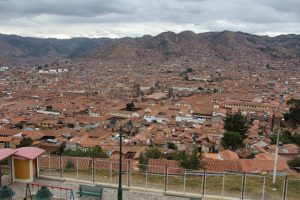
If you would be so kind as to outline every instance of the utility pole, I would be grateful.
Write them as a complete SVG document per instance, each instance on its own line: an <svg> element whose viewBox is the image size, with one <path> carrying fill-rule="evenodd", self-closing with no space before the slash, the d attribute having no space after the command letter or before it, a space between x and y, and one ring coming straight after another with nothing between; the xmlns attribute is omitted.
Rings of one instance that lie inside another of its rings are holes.
<svg viewBox="0 0 300 200"><path fill-rule="evenodd" d="M119 135L120 139L119 137L119 143L120 147L119 152L120 150L119 161L119 179L118 194L118 200L122 200L122 132L123 132L122 128L120 128Z"/></svg>
<svg viewBox="0 0 300 200"><path fill-rule="evenodd" d="M120 150L119 148L120 153L119 158L119 178L118 195L118 200L122 200L122 195L123 197L122 192L122 145L123 131L123 127L120 127L119 132L119 138L120 136L119 140ZM127 129L130 133L131 136L132 126L133 128L133 124L130 120L124 127L126 132ZM129 168L129 166L126 167Z"/></svg>
<svg viewBox="0 0 300 200"><path fill-rule="evenodd" d="M278 159L279 144L280 130L280 119L278 119L278 127L277 132L276 147L275 153L274 164L273 179L273 184L277 183L276 182L277 171Z"/></svg>

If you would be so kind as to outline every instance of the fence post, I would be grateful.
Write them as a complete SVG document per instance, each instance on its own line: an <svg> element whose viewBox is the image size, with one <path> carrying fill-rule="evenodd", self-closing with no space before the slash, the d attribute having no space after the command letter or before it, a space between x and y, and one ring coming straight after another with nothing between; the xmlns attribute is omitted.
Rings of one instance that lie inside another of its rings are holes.
<svg viewBox="0 0 300 200"><path fill-rule="evenodd" d="M60 177L62 180L63 174L62 162L62 158L61 154L59 158L60 160Z"/></svg>
<svg viewBox="0 0 300 200"><path fill-rule="evenodd" d="M246 173L244 171L242 181L242 185L241 198L243 200L244 199L245 185L245 179L246 175L245 177Z"/></svg>
<svg viewBox="0 0 300 200"><path fill-rule="evenodd" d="M167 189L167 185L168 173L168 166L166 161L165 168L165 174L164 187L164 188L165 193Z"/></svg>
<svg viewBox="0 0 300 200"><path fill-rule="evenodd" d="M77 175L76 173L77 177L77 181L79 178L78 169L79 161L78 163L78 158L76 158L76 165Z"/></svg>
<svg viewBox="0 0 300 200"><path fill-rule="evenodd" d="M92 157L92 181L95 182L95 159L96 158Z"/></svg>
<svg viewBox="0 0 300 200"><path fill-rule="evenodd" d="M112 183L112 161L110 161L110 183Z"/></svg>
<svg viewBox="0 0 300 200"><path fill-rule="evenodd" d="M206 194L205 193L206 181L206 171L205 169L203 173L202 184L202 195Z"/></svg>
<svg viewBox="0 0 300 200"><path fill-rule="evenodd" d="M131 164L130 160L128 160L127 165L127 181L128 187L130 187L130 183L131 171Z"/></svg>
<svg viewBox="0 0 300 200"><path fill-rule="evenodd" d="M186 182L186 169L184 169L184 173L183 178L184 183L182 184L184 184L183 187L183 191L185 194Z"/></svg>
<svg viewBox="0 0 300 200"><path fill-rule="evenodd" d="M145 172L146 178L146 188L148 188L148 173L146 168L146 174Z"/></svg>
<svg viewBox="0 0 300 200"><path fill-rule="evenodd" d="M265 192L266 176L264 176L263 185L262 198L262 200L264 200Z"/></svg>
<svg viewBox="0 0 300 200"><path fill-rule="evenodd" d="M51 176L51 160L50 153L48 157L49 157L48 161L49 159L48 171L49 169L49 174L47 175Z"/></svg>
<svg viewBox="0 0 300 200"><path fill-rule="evenodd" d="M222 183L222 198L224 196L224 192L225 182L225 172L223 172Z"/></svg>
<svg viewBox="0 0 300 200"><path fill-rule="evenodd" d="M288 182L288 178L286 177L288 177L286 174L284 181L283 195L283 200L286 200L287 190Z"/></svg>

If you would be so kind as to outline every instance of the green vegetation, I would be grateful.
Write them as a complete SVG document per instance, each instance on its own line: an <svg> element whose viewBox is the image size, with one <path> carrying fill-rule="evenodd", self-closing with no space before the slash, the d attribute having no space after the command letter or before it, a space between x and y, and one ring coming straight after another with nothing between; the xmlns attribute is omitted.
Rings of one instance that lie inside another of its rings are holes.
<svg viewBox="0 0 300 200"><path fill-rule="evenodd" d="M90 147L92 148L88 148L82 149L83 148L78 148L74 150L70 149L65 150L64 153L65 156L78 157L86 157L103 158L108 158L108 157L107 153L103 151L101 147Z"/></svg>
<svg viewBox="0 0 300 200"><path fill-rule="evenodd" d="M201 154L199 157L197 149L194 149L192 153L193 154L189 154L185 151L180 151L174 152L174 153L167 156L167 159L172 160L176 160L180 162L180 166L186 169L198 169L202 167L201 158L202 158Z"/></svg>
<svg viewBox="0 0 300 200"><path fill-rule="evenodd" d="M150 148L145 151L145 155L147 159L159 159L162 155L162 154L158 148L153 147L151 148Z"/></svg>
<svg viewBox="0 0 300 200"><path fill-rule="evenodd" d="M146 166L148 162L147 158L145 157L143 153L140 153L139 160L139 170L143 171L146 170Z"/></svg>
<svg viewBox="0 0 300 200"><path fill-rule="evenodd" d="M293 159L288 162L288 164L291 169L295 169L295 167L300 167L300 156L298 155L297 157L296 155Z"/></svg>
<svg viewBox="0 0 300 200"><path fill-rule="evenodd" d="M192 154L189 154L185 151L176 151L176 152L165 155L162 154L159 149L158 149L154 147L147 149L144 154L141 153L139 157L139 169L141 170L145 170L147 164L149 159L154 159L165 158L169 160L175 160L179 161L181 167L185 168L186 169L198 169L202 167L201 158L202 158L201 153L199 156L197 149L193 150Z"/></svg>
<svg viewBox="0 0 300 200"><path fill-rule="evenodd" d="M289 122L289 124L293 127L298 127L296 126L300 125L300 99L292 99L290 100L286 103L290 106L289 111L289 112L284 114L286 115L284 116L285 120Z"/></svg>
<svg viewBox="0 0 300 200"><path fill-rule="evenodd" d="M133 110L135 106L133 102L131 103L127 103L126 106L126 110L129 111L133 111Z"/></svg>
<svg viewBox="0 0 300 200"><path fill-rule="evenodd" d="M46 111L53 111L53 109L52 105L48 105L50 106L46 106Z"/></svg>
<svg viewBox="0 0 300 200"><path fill-rule="evenodd" d="M183 160L179 160L180 162L181 167L188 169L198 169L203 166L202 165L200 161L201 157L201 155L199 158L198 153L198 152L195 148L195 150L193 150L192 154L188 156L188 157Z"/></svg>
<svg viewBox="0 0 300 200"><path fill-rule="evenodd" d="M24 137L23 139L22 137L22 141L21 139L19 146L18 144L18 148L23 147L28 147L32 145L33 143L32 139L29 137Z"/></svg>
<svg viewBox="0 0 300 200"><path fill-rule="evenodd" d="M67 169L75 169L75 165L73 161L72 160L68 160L65 167Z"/></svg>
<svg viewBox="0 0 300 200"><path fill-rule="evenodd" d="M187 67L186 72L189 73L193 72L193 69L192 68L188 68Z"/></svg>
<svg viewBox="0 0 300 200"><path fill-rule="evenodd" d="M177 148L176 144L172 142L168 142L167 145L168 149L178 150L177 149Z"/></svg>
<svg viewBox="0 0 300 200"><path fill-rule="evenodd" d="M225 123L224 127L226 131L231 132L236 132L240 134L241 134L242 137L245 138L245 135L248 129L246 122L246 118L243 116L241 112L238 112L232 115L227 115L226 120L225 118Z"/></svg>
<svg viewBox="0 0 300 200"><path fill-rule="evenodd" d="M112 130L113 132L116 126L117 122L115 118L111 118L109 124L109 125Z"/></svg>
<svg viewBox="0 0 300 200"><path fill-rule="evenodd" d="M300 146L300 135L299 133L293 134L289 131L287 130L285 131L280 135L279 140L281 142L284 144L294 144ZM277 144L276 143L277 136L275 135L273 136L271 136L270 139L271 139L273 144Z"/></svg>
<svg viewBox="0 0 300 200"><path fill-rule="evenodd" d="M246 157L247 159L251 159L256 158L254 157L258 154L253 152L247 156Z"/></svg>
<svg viewBox="0 0 300 200"><path fill-rule="evenodd" d="M15 123L15 127L19 129L23 129L23 128L26 123L23 121L20 122L16 124Z"/></svg>
<svg viewBox="0 0 300 200"><path fill-rule="evenodd" d="M69 128L74 128L76 126L72 123L68 123L67 126Z"/></svg>
<svg viewBox="0 0 300 200"><path fill-rule="evenodd" d="M243 147L243 140L242 135L237 132L225 132L223 137L221 141L222 146L226 149L235 150L236 150L241 147Z"/></svg>

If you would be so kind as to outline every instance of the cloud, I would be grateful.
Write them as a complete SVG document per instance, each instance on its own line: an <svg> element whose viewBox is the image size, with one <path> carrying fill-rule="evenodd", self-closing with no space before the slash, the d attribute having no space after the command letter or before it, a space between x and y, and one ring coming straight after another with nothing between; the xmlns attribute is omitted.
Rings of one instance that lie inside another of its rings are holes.
<svg viewBox="0 0 300 200"><path fill-rule="evenodd" d="M300 33L300 0L225 0L132 0L25 0L0 0L0 32L4 33L43 37L61 37L66 38L75 36L102 37L110 36L114 37L139 36L146 34L156 34L168 30L178 32L185 30L192 30L196 32L229 30L236 31L242 31L257 34L262 34L275 35L283 33Z"/></svg>

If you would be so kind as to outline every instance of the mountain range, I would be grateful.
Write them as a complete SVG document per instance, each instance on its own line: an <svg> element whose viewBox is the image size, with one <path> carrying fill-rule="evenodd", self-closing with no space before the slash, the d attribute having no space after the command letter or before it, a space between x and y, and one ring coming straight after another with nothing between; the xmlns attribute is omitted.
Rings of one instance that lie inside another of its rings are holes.
<svg viewBox="0 0 300 200"><path fill-rule="evenodd" d="M258 59L269 61L276 60L290 60L299 59L300 55L300 35L282 35L275 37L253 35L248 33L227 31L219 32L196 33L189 31L185 31L177 34L172 32L164 32L155 36L146 35L142 37L113 39L109 38L83 38L61 39L47 38L47 39L0 34L0 63L19 62L26 60L31 60L35 61L62 58L76 59L81 58L122 61L124 60L152 62L154 61L161 62L165 62L171 60L196 60L206 62L228 61L231 62L246 62Z"/></svg>

